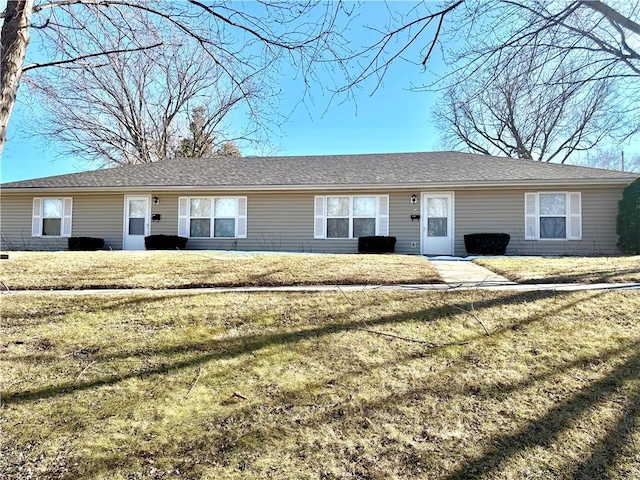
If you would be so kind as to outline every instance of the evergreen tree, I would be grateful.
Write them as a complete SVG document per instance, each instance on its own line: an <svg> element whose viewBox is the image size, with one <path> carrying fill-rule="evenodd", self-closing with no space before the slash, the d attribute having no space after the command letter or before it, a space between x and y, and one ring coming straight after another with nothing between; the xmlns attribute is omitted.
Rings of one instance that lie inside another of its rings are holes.
<svg viewBox="0 0 640 480"><path fill-rule="evenodd" d="M206 111L204 106L199 106L194 108L189 125L189 136L180 140L179 146L175 151L175 156L180 157L193 158L208 157L213 156L213 134L207 130Z"/></svg>
<svg viewBox="0 0 640 480"><path fill-rule="evenodd" d="M634 254L640 254L640 177L624 189L622 198L619 203L619 212L617 218L617 232L619 239L619 245L624 252Z"/></svg>

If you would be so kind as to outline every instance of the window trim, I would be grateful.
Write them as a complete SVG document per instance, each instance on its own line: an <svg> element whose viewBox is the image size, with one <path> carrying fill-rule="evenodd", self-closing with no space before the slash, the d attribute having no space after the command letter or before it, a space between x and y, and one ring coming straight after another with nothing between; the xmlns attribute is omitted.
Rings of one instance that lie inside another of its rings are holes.
<svg viewBox="0 0 640 480"><path fill-rule="evenodd" d="M540 191L536 192L525 192L525 217L525 240L531 240L547 242L577 241L582 240L582 193L578 191ZM559 218L563 215L540 215L540 195L565 195L565 201L565 238L541 238L540 234L541 230L540 222L542 218ZM531 219L535 222L533 232L534 233L530 233L531 228L529 228ZM574 225L579 235L571 235ZM577 205L573 204L577 199ZM576 207L577 213L573 212ZM533 200L533 204L529 203Z"/></svg>
<svg viewBox="0 0 640 480"><path fill-rule="evenodd" d="M338 240L341 241L358 239L353 234L353 219L359 219L374 218L375 222L375 235L388 235L389 226L388 221L389 195L367 194L354 194L348 195L338 193L314 197L314 206L315 210L314 221L314 239ZM349 237L327 237L327 221L331 218L348 218L349 222ZM374 198L376 211L375 217L355 215L353 214L354 198ZM327 212L328 198L349 198L349 216L328 216ZM319 222L322 221L321 229Z"/></svg>
<svg viewBox="0 0 640 480"><path fill-rule="evenodd" d="M73 198L71 197L33 197L32 220L32 237L47 238L67 238L72 236L72 226ZM46 200L58 200L62 202L62 215L59 217L44 217L44 204ZM44 218L60 218L60 235L44 235Z"/></svg>
<svg viewBox="0 0 640 480"><path fill-rule="evenodd" d="M222 240L246 238L246 226L247 216L246 212L247 204L247 196L212 196L202 195L200 196L179 197L178 202L178 235L193 239L217 239ZM234 219L235 223L235 227L234 236L227 237L215 236L215 219ZM236 203L236 211L234 216L216 216L215 211L215 201L218 199L233 199ZM197 237L191 236L191 219L210 219L210 229L209 236L205 237ZM209 217L191 217L191 201L194 199L207 199L210 203L210 213ZM182 210L186 207L186 211Z"/></svg>

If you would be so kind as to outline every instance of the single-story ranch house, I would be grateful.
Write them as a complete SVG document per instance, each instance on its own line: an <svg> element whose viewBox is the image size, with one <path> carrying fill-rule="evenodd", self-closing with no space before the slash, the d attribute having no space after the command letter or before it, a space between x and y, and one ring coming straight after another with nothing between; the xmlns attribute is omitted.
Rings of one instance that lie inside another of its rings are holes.
<svg viewBox="0 0 640 480"><path fill-rule="evenodd" d="M470 233L510 233L509 254L564 254L585 255L617 253L616 216L623 189L639 175L591 168L452 152L431 152L326 156L243 158L177 159L1 184L1 249L65 250L68 236L103 237L107 249L144 249L144 237L153 234L181 235L189 238L187 248L256 251L324 252L348 253L357 251L357 237L379 235L397 237L396 253L438 255L466 255L463 236Z"/></svg>

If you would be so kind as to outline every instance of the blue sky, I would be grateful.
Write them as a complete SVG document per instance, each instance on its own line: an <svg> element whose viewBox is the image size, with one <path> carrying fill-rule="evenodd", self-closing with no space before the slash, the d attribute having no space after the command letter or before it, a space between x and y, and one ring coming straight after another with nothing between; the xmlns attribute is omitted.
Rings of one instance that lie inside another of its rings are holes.
<svg viewBox="0 0 640 480"><path fill-rule="evenodd" d="M328 107L332 94L324 85L333 83L328 77L323 77L306 92L306 97L314 100L299 104L305 93L296 71L283 69L279 72L283 94L276 116L288 116L279 133L273 135L271 148L265 150L268 154L287 155L313 155L429 151L445 149L441 143L438 131L433 124L431 112L439 98L436 92L412 92L411 86L427 84L434 79L434 75L446 72L437 48L427 66L430 73L425 72L421 66L403 61L396 61L387 73L381 86L372 94L375 82L365 83L362 88L354 91L354 99L342 103L335 101ZM59 145L54 141L30 134L30 124L41 119L38 106L29 101L27 88L21 87L10 123L0 171L0 181L5 182L69 173L95 168L77 159L63 156ZM348 39L356 46L364 46L381 37L361 27L365 25L384 29L389 19L388 9L409 12L418 2L392 1L366 1L357 10L359 16L353 20ZM426 45L422 42L405 55L414 62L420 61L420 50ZM624 147L628 155L640 151L639 141L635 141L633 145ZM243 148L243 155L259 155L265 152ZM429 41L432 31L424 33L424 41ZM31 44L32 54L38 47Z"/></svg>
<svg viewBox="0 0 640 480"><path fill-rule="evenodd" d="M409 91L410 85L425 83L426 75L420 66L399 61L388 73L382 86L372 96L373 83L356 92L355 99L341 104L334 103L327 111L331 93L316 84L309 93L314 99L298 106L282 127L282 136L278 135L274 142L278 155L299 155L439 150L439 137L430 120L430 112L435 100L434 94ZM16 104L9 126L7 143L3 154L1 172L3 182L82 171L91 168L75 159L62 157L55 143L29 134L28 126L33 117L38 118L38 109L27 105L24 100ZM283 98L280 106L282 114L290 112L303 96L299 83L288 80L296 75L292 72L283 72ZM360 11L359 24L383 24L387 11L383 2L365 2ZM365 30L353 28L351 37L354 42L362 44L367 42ZM413 2L392 2L393 8L410 8ZM429 67L439 69L439 64L436 57ZM27 88L21 88L17 97L27 94ZM244 154L259 153L245 150Z"/></svg>

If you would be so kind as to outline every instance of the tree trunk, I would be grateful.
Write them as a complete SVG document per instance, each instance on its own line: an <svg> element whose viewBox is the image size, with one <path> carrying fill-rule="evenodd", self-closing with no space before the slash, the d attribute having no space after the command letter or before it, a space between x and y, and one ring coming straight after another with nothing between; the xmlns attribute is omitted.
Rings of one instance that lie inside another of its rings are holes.
<svg viewBox="0 0 640 480"><path fill-rule="evenodd" d="M16 95L20 80L27 46L29 42L29 33L30 19L33 7L33 0L8 0L0 37L0 159L6 139L7 128L12 109L15 103Z"/></svg>

